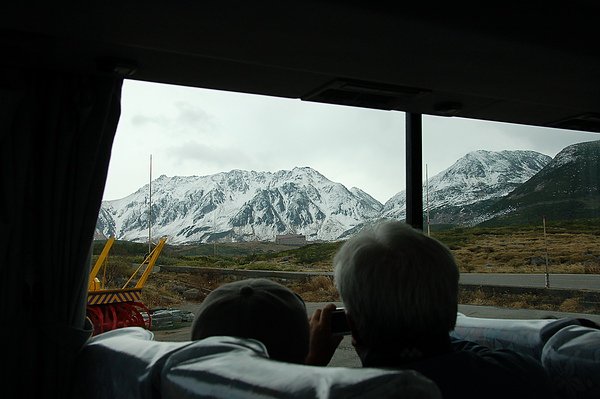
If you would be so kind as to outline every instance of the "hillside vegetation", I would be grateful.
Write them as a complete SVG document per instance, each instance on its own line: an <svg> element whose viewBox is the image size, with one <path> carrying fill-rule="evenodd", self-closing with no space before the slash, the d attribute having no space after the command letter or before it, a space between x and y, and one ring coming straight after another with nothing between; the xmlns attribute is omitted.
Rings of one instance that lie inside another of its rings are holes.
<svg viewBox="0 0 600 399"><path fill-rule="evenodd" d="M539 225L493 227L464 227L454 228L431 225L431 236L446 244L455 256L461 272L489 272L532 273L545 271L547 254L549 271L553 273L600 273L600 219L560 222L547 221L545 237L541 219ZM167 243L158 260L158 265L190 266L241 269L294 271L332 271L332 258L342 242L316 243L300 247L292 247L266 242L243 242L239 243L205 244L173 246ZM147 252L147 244L118 241L111 248L110 260L118 264L140 263ZM94 256L99 255L105 241L96 241L94 247Z"/></svg>
<svg viewBox="0 0 600 399"><path fill-rule="evenodd" d="M600 273L600 219L586 219L566 222L546 221L546 236L541 219L537 225L490 227L455 228L438 231L433 227L431 235L443 242L450 248L455 256L461 272L528 273L541 272L545 270L547 257L549 272L554 273Z"/></svg>
<svg viewBox="0 0 600 399"><path fill-rule="evenodd" d="M267 242L248 242L245 243L205 244L178 246L165 245L157 263L161 265L224 268L239 269L294 271L330 271L333 256L342 242L310 244L302 247L294 247L279 245ZM123 241L116 241L111 250L110 258L112 262L123 263L141 263L148 250L147 244L134 243ZM103 248L105 241L97 241L94 245L94 261Z"/></svg>
<svg viewBox="0 0 600 399"><path fill-rule="evenodd" d="M491 227L453 228L449 226L432 226L431 235L446 244L455 256L461 272L478 272L543 273L546 266L546 250L548 255L548 268L551 273L600 273L600 220L547 223L545 239L542 225ZM302 247L289 247L266 242L206 244L174 246L166 245L158 260L158 265L193 266L191 267L293 271L332 271L332 259L342 242L308 244ZM151 307L168 307L175 306L185 300L184 292L189 289L198 290L198 302L215 287L240 277L185 273L153 273L148 280L142 294L144 303ZM535 294L517 295L509 294L493 295L483 292L461 289L459 303L519 308L531 308L562 311L598 313L598 305L591 307L577 297L561 299ZM112 247L104 275L108 286L120 286L131 274L135 267L141 263L148 250L147 244L118 241ZM281 281L308 301L320 302L339 301L339 296L330 277L320 276L300 281ZM94 262L104 246L104 241L97 241L94 246Z"/></svg>

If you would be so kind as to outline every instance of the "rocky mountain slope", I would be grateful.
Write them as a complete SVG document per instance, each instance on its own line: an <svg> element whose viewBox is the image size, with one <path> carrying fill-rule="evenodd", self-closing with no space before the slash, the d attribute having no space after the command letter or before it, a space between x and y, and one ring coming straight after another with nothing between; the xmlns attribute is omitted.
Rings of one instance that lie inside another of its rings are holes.
<svg viewBox="0 0 600 399"><path fill-rule="evenodd" d="M533 151L504 151L496 152L479 150L469 153L458 160L451 166L433 177L423 184L424 202L424 207L429 206L431 223L456 223L460 224L473 223L479 219L476 205L486 204L491 200L504 196L532 177L551 161L552 157ZM406 210L406 191L401 191L385 203L382 216L388 218L401 219L405 218ZM429 198L427 202L427 191Z"/></svg>
<svg viewBox="0 0 600 399"><path fill-rule="evenodd" d="M593 141L570 145L557 154L542 170L530 179L517 187L508 195L500 199L491 206L483 217L488 220L487 224L510 223L538 223L543 216L554 219L576 219L598 217L600 210L600 141Z"/></svg>
<svg viewBox="0 0 600 399"><path fill-rule="evenodd" d="M152 237L167 235L170 243L177 244L192 242L274 240L277 234L303 234L310 240L330 241L349 237L363 227L383 218L404 219L406 210L405 191L399 192L383 205L359 188L348 189L340 183L333 182L310 167L300 167L290 170L263 172L235 170L208 176L169 177L162 176L152 182ZM598 212L599 197L600 141L568 146L554 158L534 151L476 151L467 154L445 170L424 182L424 205L429 205L431 224L471 225L509 216L521 220L528 213L548 212L565 217L587 214L586 209ZM146 241L148 236L148 184L124 199L103 202L97 225L99 231L106 236L115 235L119 240ZM546 203L546 210L538 209L541 203Z"/></svg>
<svg viewBox="0 0 600 399"><path fill-rule="evenodd" d="M171 243L208 242L215 240L274 240L276 234L304 234L310 240L335 240L346 231L367 220L378 217L383 205L356 187L350 190L341 184L333 182L311 168L303 167L290 170L282 170L274 173L236 170L209 176L175 177L162 176L152 182L152 231L154 236L168 235ZM97 226L106 235L114 235L120 239L136 241L148 239L148 186L144 186L128 197L119 200L103 202Z"/></svg>

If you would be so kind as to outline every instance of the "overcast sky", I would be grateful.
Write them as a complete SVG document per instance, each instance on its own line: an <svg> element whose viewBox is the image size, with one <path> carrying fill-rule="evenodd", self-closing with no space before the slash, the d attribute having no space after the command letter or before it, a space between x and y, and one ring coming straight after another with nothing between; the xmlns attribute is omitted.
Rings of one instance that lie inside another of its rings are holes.
<svg viewBox="0 0 600 399"><path fill-rule="evenodd" d="M122 112L113 147L103 200L121 199L149 182L151 154L153 180L161 175L174 176L203 176L237 169L273 172L298 166L310 166L331 180L344 184L347 188L358 187L383 203L405 187L405 114L397 111L382 111L313 103L286 99L126 80L123 87ZM532 150L553 156L569 144L600 139L600 134L587 133L463 119L423 116L423 160L430 178L453 164L458 159L473 150Z"/></svg>

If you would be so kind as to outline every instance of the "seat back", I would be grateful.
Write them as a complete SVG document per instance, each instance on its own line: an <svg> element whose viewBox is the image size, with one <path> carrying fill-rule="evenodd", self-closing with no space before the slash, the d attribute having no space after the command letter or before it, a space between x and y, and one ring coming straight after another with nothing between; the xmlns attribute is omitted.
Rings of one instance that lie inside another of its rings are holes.
<svg viewBox="0 0 600 399"><path fill-rule="evenodd" d="M541 359L542 364L550 376L556 389L559 398L583 399L600 398L600 329L590 327L572 325L562 329L552 336L543 348Z"/></svg>
<svg viewBox="0 0 600 399"><path fill-rule="evenodd" d="M173 342L153 341L153 334L138 327L129 327L107 332L92 338L82 351L77 361L76 379L74 383L73 397L100 398L231 398L254 397L263 399L272 398L396 398L441 398L440 391L432 381L413 371L360 368L306 366L280 362L269 359L265 346L256 340L231 337L210 337L199 341Z"/></svg>
<svg viewBox="0 0 600 399"><path fill-rule="evenodd" d="M474 342L495 349L508 349L531 356L539 360L544 346L550 337L563 328L570 325L581 325L579 319L573 318L551 319L502 319L470 317L459 313L457 319L455 330L450 334L456 338Z"/></svg>
<svg viewBox="0 0 600 399"><path fill-rule="evenodd" d="M437 398L441 396L435 384L416 372L367 368L324 367L306 366L275 361L267 358L263 348L259 349L256 341L239 339L230 337L210 337L186 347L170 356L163 369L162 380L163 398L181 399L220 398L224 399L245 397L270 398L365 398Z"/></svg>
<svg viewBox="0 0 600 399"><path fill-rule="evenodd" d="M489 319L469 317L459 314L456 327L451 335L456 338L471 341L495 349L509 349L532 356L540 362L549 376L554 390L559 398L585 399L600 398L600 326L590 320L581 318L542 319L536 320Z"/></svg>
<svg viewBox="0 0 600 399"><path fill-rule="evenodd" d="M153 333L140 327L127 327L109 331L92 337L81 351L75 362L74 379L72 386L72 398L79 398L97 399L106 398L123 399L130 398L160 398L160 372L168 355L189 344L189 342L158 342L153 340Z"/></svg>

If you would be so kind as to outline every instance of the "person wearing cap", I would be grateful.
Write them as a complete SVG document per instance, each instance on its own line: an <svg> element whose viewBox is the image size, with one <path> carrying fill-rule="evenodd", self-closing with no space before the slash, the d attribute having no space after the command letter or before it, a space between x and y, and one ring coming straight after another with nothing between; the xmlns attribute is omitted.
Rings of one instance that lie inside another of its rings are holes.
<svg viewBox="0 0 600 399"><path fill-rule="evenodd" d="M290 363L320 365L331 357L326 350L309 356L311 328L318 330L329 325L329 315L336 306L331 304L315 312L309 321L305 304L302 298L284 285L265 278L251 278L224 284L211 292L200 305L193 323L191 333L192 340L198 340L212 336L231 336L256 339L264 344L271 359ZM333 340L333 344L326 345L320 340L317 344L319 348L327 346L335 349L337 337L328 338L326 334L321 333L319 336L321 340Z"/></svg>
<svg viewBox="0 0 600 399"><path fill-rule="evenodd" d="M495 350L470 342L451 339L450 333L455 327L457 315L459 270L449 249L440 242L399 221L387 221L362 231L345 242L334 257L334 281L346 310L346 315L352 334L352 343L364 367L408 369L416 370L437 384L444 398L472 398L476 397L497 398L523 397L530 398L553 398L548 378L539 362L532 357L508 350ZM331 354L331 349L326 344L322 352ZM326 334L327 328L322 328L321 333Z"/></svg>

